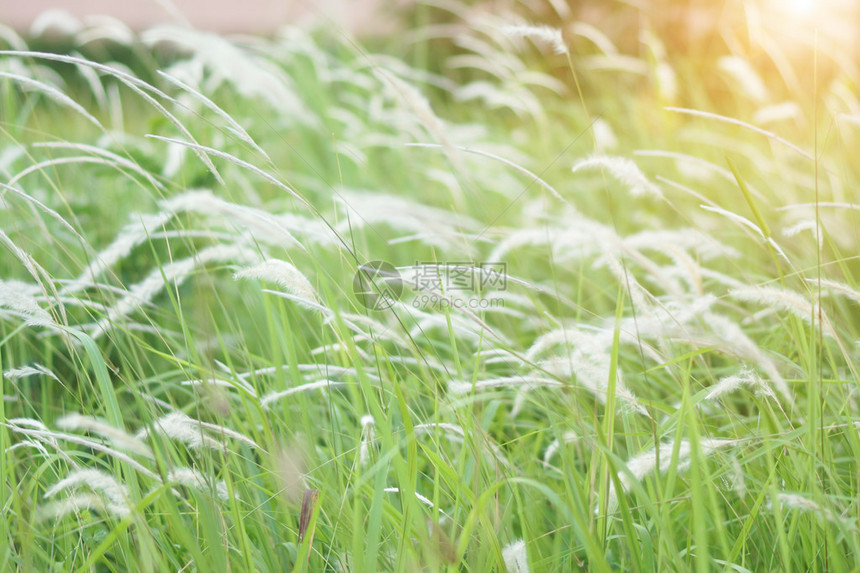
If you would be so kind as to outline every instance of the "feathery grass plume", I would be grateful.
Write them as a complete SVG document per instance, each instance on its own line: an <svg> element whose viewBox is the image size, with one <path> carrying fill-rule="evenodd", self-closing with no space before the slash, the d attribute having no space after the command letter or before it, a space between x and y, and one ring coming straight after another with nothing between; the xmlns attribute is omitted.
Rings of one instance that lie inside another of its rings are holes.
<svg viewBox="0 0 860 573"><path fill-rule="evenodd" d="M318 244L327 245L332 244L337 238L327 226L317 219L308 219L292 213L273 214L263 210L226 201L214 195L209 189L194 189L161 202L161 209L176 213L195 213L210 217L220 217L239 224L247 230L256 241L277 246L296 246L305 251L305 247L291 233L297 233Z"/></svg>
<svg viewBox="0 0 860 573"><path fill-rule="evenodd" d="M495 247L488 257L488 261L502 261L510 251L521 247L549 245L552 249L554 256L567 261L573 261L583 259L604 252L608 245L616 245L620 242L614 231L610 227L583 217L575 217L566 228L553 227L547 228L525 228L512 231Z"/></svg>
<svg viewBox="0 0 860 573"><path fill-rule="evenodd" d="M788 238L796 236L802 232L807 231L815 237L820 247L822 247L824 243L824 235L817 232L824 227L819 222L813 219L802 219L782 230L782 235Z"/></svg>
<svg viewBox="0 0 860 573"><path fill-rule="evenodd" d="M60 379L51 371L45 367L37 363L31 365L4 370L2 374L4 378L15 381L26 377L38 375L45 375L56 381Z"/></svg>
<svg viewBox="0 0 860 573"><path fill-rule="evenodd" d="M824 333L833 338L837 338L837 335L828 316L820 306L820 300L814 303L799 293L779 287L767 287L754 286L738 289L734 289L729 292L729 296L741 301L760 304L772 309L785 311L797 317L809 325L813 325L814 318L820 315Z"/></svg>
<svg viewBox="0 0 860 573"><path fill-rule="evenodd" d="M133 171L141 176L156 189L164 190L165 186L148 171L142 167L136 162L98 146L79 143L63 142L37 142L31 146L40 149L44 148L51 149L66 149L86 152L110 161L105 165L112 165ZM82 68L91 71L91 68Z"/></svg>
<svg viewBox="0 0 860 573"><path fill-rule="evenodd" d="M489 152L462 146L454 145L454 149L495 160L517 171L530 179L529 183L536 183L561 201L567 202L561 194L553 187L536 174L512 161L505 158ZM406 143L407 147L415 147L443 149L443 145L426 143Z"/></svg>
<svg viewBox="0 0 860 573"><path fill-rule="evenodd" d="M604 118L596 118L591 126L594 142L594 150L595 154L602 155L618 147L618 140L610 124Z"/></svg>
<svg viewBox="0 0 860 573"><path fill-rule="evenodd" d="M656 468L657 450L653 448L630 459L625 464L627 471L619 471L618 476L624 492L628 492L634 481L640 481ZM699 445L702 456L708 456L720 448L736 443L736 440L702 438ZM682 472L688 470L690 463L691 447L689 441L684 438L679 445L677 472ZM661 443L659 447L659 456L661 460L666 461L672 458L674 447L674 443ZM617 506L617 496L614 483L610 483L608 494L610 511L614 511ZM669 463L661 463L661 473L665 473L668 469Z"/></svg>
<svg viewBox="0 0 860 573"><path fill-rule="evenodd" d="M16 144L11 144L0 149L0 174L2 174L7 178L11 178L14 172L13 167L17 161L26 155L26 147ZM0 201L0 209L7 209L5 201ZM3 194L0 194L0 198L2 198Z"/></svg>
<svg viewBox="0 0 860 573"><path fill-rule="evenodd" d="M454 248L465 249L464 255L474 252L475 248L463 233L469 233L481 228L480 224L472 218L443 209L423 204L403 196L397 196L374 192L363 192L348 190L338 190L339 203L350 213L356 215L336 224L335 229L342 234L347 234L352 230L366 226L372 229L373 225L382 224L421 236L426 243L447 250Z"/></svg>
<svg viewBox="0 0 860 573"><path fill-rule="evenodd" d="M511 345L510 341L502 333L498 332L468 308L455 306L452 298L437 291L431 291L432 295L438 298L439 302L454 308L457 312L452 314L423 312L414 305L398 301L392 307L415 320L408 334L413 338L426 335L427 331L434 329L445 331L453 330L458 338L479 344L486 341L488 337L504 345Z"/></svg>
<svg viewBox="0 0 860 573"><path fill-rule="evenodd" d="M371 444L374 439L374 419L372 415L368 414L363 416L360 421L361 429L361 438L359 448L359 464L363 467L367 465L370 460L370 453Z"/></svg>
<svg viewBox="0 0 860 573"><path fill-rule="evenodd" d="M774 392L755 372L749 369L744 369L735 375L721 378L718 383L711 387L710 392L704 397L707 401L732 392L741 387L746 386L760 394L770 398L776 399Z"/></svg>
<svg viewBox="0 0 860 573"><path fill-rule="evenodd" d="M473 388L477 391L499 387L505 387L516 388L523 387L530 388L543 386L544 387L564 387L563 383L556 379L534 375L523 375L479 380L474 383L466 381L448 381L448 390L451 394L458 395L466 394L471 392Z"/></svg>
<svg viewBox="0 0 860 573"><path fill-rule="evenodd" d="M71 464L76 465L65 452L64 448L60 446L59 441L73 443L110 456L127 464L143 475L156 479L158 475L151 471L136 460L122 451L107 446L102 442L78 435L50 430L36 420L18 418L10 420L5 425L12 431L38 440L54 448L58 454Z"/></svg>
<svg viewBox="0 0 860 573"><path fill-rule="evenodd" d="M26 49L26 43L16 31L7 25L0 24L0 39L12 48L17 50Z"/></svg>
<svg viewBox="0 0 860 573"><path fill-rule="evenodd" d="M564 443L565 444L578 441L580 436L573 432L565 432L562 437L563 438L553 440L545 449L542 461L545 466L549 466L551 460Z"/></svg>
<svg viewBox="0 0 860 573"><path fill-rule="evenodd" d="M747 492L746 479L741 465L736 456L731 456L731 473L729 474L729 478L732 489L742 500L746 498Z"/></svg>
<svg viewBox="0 0 860 573"><path fill-rule="evenodd" d="M205 431L200 421L194 419L181 412L173 412L156 420L150 427L140 430L134 437L140 441L155 434L159 434L184 444L191 448L196 449L206 448L226 451L226 446L217 440Z"/></svg>
<svg viewBox="0 0 860 573"><path fill-rule="evenodd" d="M123 227L109 246L96 255L94 259L75 280L63 287L60 292L64 294L70 294L81 290L93 282L103 272L130 254L133 249L141 244L153 233L164 225L173 217L173 213L167 212L161 212L153 215L143 214L136 215L134 220Z"/></svg>
<svg viewBox="0 0 860 573"><path fill-rule="evenodd" d="M529 573L530 571L525 541L521 539L508 544L502 551L502 556L508 573Z"/></svg>
<svg viewBox="0 0 860 573"><path fill-rule="evenodd" d="M755 223L744 217L738 214L716 206L700 205L701 209L726 217L742 226L751 230L755 233L768 244L786 261L791 263L789 258L773 237L767 236L763 230Z"/></svg>
<svg viewBox="0 0 860 573"><path fill-rule="evenodd" d="M96 63L82 58L45 52L21 51L0 51L0 55L26 57L86 66L115 78L137 94L173 124L187 140L186 144L194 149L199 158L206 166L220 184L227 185L207 154L196 146L196 141L187 128L156 99L151 94L169 101L175 101L166 94L144 81L139 79L132 73L123 70L124 65L115 63L111 66ZM114 100L117 106L121 105L116 85L111 85L111 89L107 94L115 94ZM112 114L117 118L117 122L121 125L122 111Z"/></svg>
<svg viewBox="0 0 860 573"><path fill-rule="evenodd" d="M129 494L127 488L116 480L113 475L98 469L81 469L73 471L60 481L49 488L44 494L44 498L51 498L61 492L76 490L84 486L100 494L109 513L119 517L123 517L133 511L129 502Z"/></svg>
<svg viewBox="0 0 860 573"><path fill-rule="evenodd" d="M114 17L104 14L93 14L84 17L83 22L85 26L83 30L79 31L76 36L75 41L78 46L83 46L89 43L103 43L108 42L117 44L121 46L130 46L136 42L136 35L124 22Z"/></svg>
<svg viewBox="0 0 860 573"><path fill-rule="evenodd" d="M230 498L226 484L223 480L215 480L206 476L197 470L191 468L183 467L171 469L166 476L166 483L176 484L199 490L208 493L213 493L220 501L226 501Z"/></svg>
<svg viewBox="0 0 860 573"><path fill-rule="evenodd" d="M611 364L611 357L606 347L611 344L611 340L604 337L597 337L580 329L562 328L547 333L537 338L525 354L526 359L535 364L542 370L556 376L564 378L575 375L578 382L603 403L606 403ZM635 411L647 416L647 411L638 401L635 396L624 384L620 369L616 373L616 396ZM567 351L561 355L556 354L542 360L538 358L548 350L557 346L563 346Z"/></svg>
<svg viewBox="0 0 860 573"><path fill-rule="evenodd" d="M38 303L36 297L41 293L40 286L15 280L0 280L0 316L12 316L26 320L24 324L35 326L55 326L56 324L49 312L42 308Z"/></svg>
<svg viewBox="0 0 860 573"><path fill-rule="evenodd" d="M308 489L306 475L308 468L307 454L302 446L296 443L275 448L272 454L272 460L273 470L280 486L278 493L282 495L289 504L295 504L302 500L304 492Z"/></svg>
<svg viewBox="0 0 860 573"><path fill-rule="evenodd" d="M809 153L785 139L772 132L762 129L748 123L729 117L713 113L691 109L674 107L665 107L667 111L718 121L738 126L762 135L781 144L809 160L813 161L816 159Z"/></svg>
<svg viewBox="0 0 860 573"><path fill-rule="evenodd" d="M107 440L116 448L151 458L153 454L150 448L139 439L127 433L123 429L117 428L98 418L75 413L64 416L56 421L57 428L68 431L89 431Z"/></svg>
<svg viewBox="0 0 860 573"><path fill-rule="evenodd" d="M52 519L58 519L71 514L77 514L83 511L96 511L121 519L130 514L131 510L127 505L114 504L107 501L102 496L91 494L74 494L61 500L48 503L39 507L36 512L36 521L40 522Z"/></svg>
<svg viewBox="0 0 860 573"><path fill-rule="evenodd" d="M571 28L573 34L587 39L593 44L605 55L613 55L618 53L618 49L614 44L611 39L600 30L594 26L586 22L580 21L575 21Z"/></svg>
<svg viewBox="0 0 860 573"><path fill-rule="evenodd" d="M824 508L814 501L803 495L781 492L776 495L777 500L781 505L790 509L795 509L801 511L814 513L818 514L825 519L832 522L842 520L828 508Z"/></svg>
<svg viewBox="0 0 860 573"><path fill-rule="evenodd" d="M465 85L457 88L454 93L456 100L460 102L469 102L475 100L482 102L491 109L508 109L523 118L530 118L541 117L542 113L539 101L534 95L525 89L518 86L506 86L502 88L486 81L473 81Z"/></svg>
<svg viewBox="0 0 860 573"><path fill-rule="evenodd" d="M282 117L310 127L317 127L320 119L299 98L289 77L276 64L229 40L216 34L196 30L192 28L168 24L151 27L140 36L143 43L152 47L165 44L175 46L193 54L193 58L199 60L210 73L203 86L203 91L212 92L224 83L230 84L238 93L251 99L260 99L275 109L285 113Z"/></svg>
<svg viewBox="0 0 860 573"><path fill-rule="evenodd" d="M801 108L795 101L787 101L778 104L766 106L759 109L753 114L753 123L761 125L789 120L799 120L804 116Z"/></svg>
<svg viewBox="0 0 860 573"><path fill-rule="evenodd" d="M227 129L242 141L250 145L268 161L271 162L271 159L265 151L260 147L240 124L230 115L201 92L184 82L180 79L161 70L157 70L158 75L170 83L176 85L199 101L207 108L223 119L227 125Z"/></svg>
<svg viewBox="0 0 860 573"><path fill-rule="evenodd" d="M414 495L420 502L431 508L435 507L434 506L433 502L425 496L421 494L416 491ZM388 493L400 493L400 489L396 487L387 487L382 490Z"/></svg>
<svg viewBox="0 0 860 573"><path fill-rule="evenodd" d="M857 290L848 285L841 282L827 279L807 278L806 281L811 284L816 285L820 284L822 288L827 289L833 293L842 295L856 303L860 304L860 291Z"/></svg>
<svg viewBox="0 0 860 573"><path fill-rule="evenodd" d="M19 247L15 243L4 231L0 228L0 244L4 245L22 264L37 284L42 293L49 294L56 300L59 296L53 280L41 265L27 252ZM60 329L60 325L49 315L45 311L29 317L27 324L56 329ZM65 308L62 304L57 304L56 308L61 322L67 324ZM35 286L27 286L23 283L11 283L7 281L5 286L16 285L26 286L29 292L37 292Z"/></svg>
<svg viewBox="0 0 860 573"><path fill-rule="evenodd" d="M337 388L345 385L341 382L335 382L327 379L323 379L307 383L280 391L271 392L263 396L259 404L264 408L269 408L272 403L294 394L313 390L322 389Z"/></svg>
<svg viewBox="0 0 860 573"><path fill-rule="evenodd" d="M511 25L502 27L500 31L505 35L511 38L519 39L523 38L531 40L538 46L542 48L550 48L556 55L564 55L568 54L568 49L563 39L561 30L548 26L524 25Z"/></svg>
<svg viewBox="0 0 860 573"><path fill-rule="evenodd" d="M764 102L768 97L768 91L762 79L747 59L734 56L722 56L717 63L718 68L732 79L751 100L758 102Z"/></svg>
<svg viewBox="0 0 860 573"><path fill-rule="evenodd" d="M635 197L646 196L662 198L662 191L652 182L648 179L635 162L630 159L622 157L593 154L576 162L572 168L573 173L588 169L604 169L621 183L627 187L629 192Z"/></svg>
<svg viewBox="0 0 860 573"><path fill-rule="evenodd" d="M244 379L236 380L232 379L228 380L216 377L211 377L205 379L187 380L180 383L183 386L203 387L208 386L223 388L239 389L244 392L253 397L257 397L257 392L255 388L249 384Z"/></svg>
<svg viewBox="0 0 860 573"><path fill-rule="evenodd" d="M106 130L97 119L73 99L55 87L39 80L8 72L0 71L0 78L6 78L20 84L25 90L38 92L43 94L57 103L71 109L82 116L101 130Z"/></svg>
<svg viewBox="0 0 860 573"><path fill-rule="evenodd" d="M793 394L784 378L779 371L774 361L751 339L747 335L741 327L731 319L713 312L707 312L702 315L702 321L709 326L711 330L718 338L718 343L739 356L755 363L761 371L769 377L770 383L781 396L790 404L794 403Z"/></svg>
<svg viewBox="0 0 860 573"><path fill-rule="evenodd" d="M319 308L318 298L314 288L305 276L291 263L277 259L268 259L258 264L240 271L234 274L234 280L245 279L261 280L275 283L287 291L291 299L306 307Z"/></svg>
<svg viewBox="0 0 860 573"><path fill-rule="evenodd" d="M29 29L29 36L37 38L44 35L57 35L67 37L72 37L82 29L83 25L79 19L72 15L69 11L62 9L48 9L40 12L32 22Z"/></svg>
<svg viewBox="0 0 860 573"><path fill-rule="evenodd" d="M416 424L413 428L416 434L427 435L432 435L438 432L442 433L446 438L456 443L463 443L466 437L466 433L462 427L455 424L444 422L438 422L436 423L428 423ZM480 434L481 442L486 444L490 451L492 458L509 468L510 464L499 446L485 433Z"/></svg>
<svg viewBox="0 0 860 573"><path fill-rule="evenodd" d="M108 311L107 316L97 322L91 335L94 339L99 337L114 327L118 321L125 318L143 305L149 302L165 288L166 284L172 283L178 286L183 283L196 268L214 262L250 263L258 261L259 257L255 251L245 247L234 245L218 245L202 249L192 257L168 263L150 273L143 281L131 286L127 295L122 298Z"/></svg>

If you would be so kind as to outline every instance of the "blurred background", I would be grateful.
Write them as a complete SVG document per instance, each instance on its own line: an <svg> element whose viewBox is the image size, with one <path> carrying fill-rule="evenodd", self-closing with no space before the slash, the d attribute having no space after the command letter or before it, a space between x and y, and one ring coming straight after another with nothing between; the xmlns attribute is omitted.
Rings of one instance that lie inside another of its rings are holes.
<svg viewBox="0 0 860 573"><path fill-rule="evenodd" d="M120 2L113 0L3 0L0 4L0 22L25 33L35 26L35 32L41 32L47 27L67 27L76 20L84 22L93 20L116 19L135 31L161 23L185 22L196 28L222 32L269 33L286 24L307 23L322 16L353 32L370 29L380 18L382 0L240 0L131 0Z"/></svg>

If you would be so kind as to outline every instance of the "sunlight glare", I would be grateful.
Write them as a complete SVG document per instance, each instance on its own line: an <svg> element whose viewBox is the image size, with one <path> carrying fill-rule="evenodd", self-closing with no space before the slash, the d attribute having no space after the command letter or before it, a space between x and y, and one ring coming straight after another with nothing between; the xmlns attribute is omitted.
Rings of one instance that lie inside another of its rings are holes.
<svg viewBox="0 0 860 573"><path fill-rule="evenodd" d="M816 12L817 2L816 0L786 0L785 5L787 9L797 16L811 16Z"/></svg>

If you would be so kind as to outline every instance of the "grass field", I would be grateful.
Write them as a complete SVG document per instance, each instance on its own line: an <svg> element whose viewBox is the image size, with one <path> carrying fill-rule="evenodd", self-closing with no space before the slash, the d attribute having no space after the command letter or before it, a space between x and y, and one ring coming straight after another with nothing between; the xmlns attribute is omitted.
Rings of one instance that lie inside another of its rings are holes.
<svg viewBox="0 0 860 573"><path fill-rule="evenodd" d="M105 27L83 31L61 50L41 51L4 29L0 57L0 421L0 570L7 571L767 571L856 571L860 553L860 418L857 163L860 73L826 28L807 43L782 44L765 28L722 38L721 47L686 44L666 31L664 15L615 6L612 19L635 27L633 38L557 14L563 30L530 26L535 14L487 14L453 2L423 4L397 41L361 45L332 30L285 30L273 38L227 38L177 27L151 28L125 46Z"/></svg>

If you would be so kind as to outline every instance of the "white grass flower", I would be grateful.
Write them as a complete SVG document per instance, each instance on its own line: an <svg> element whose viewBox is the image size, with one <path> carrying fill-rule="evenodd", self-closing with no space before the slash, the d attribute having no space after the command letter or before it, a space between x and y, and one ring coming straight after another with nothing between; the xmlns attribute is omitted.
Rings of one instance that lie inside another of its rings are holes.
<svg viewBox="0 0 860 573"><path fill-rule="evenodd" d="M415 425L413 429L417 434L428 435L432 435L438 432L453 442L460 443L464 442L466 434L462 427L458 425L444 422L426 423ZM486 444L490 451L491 459L494 459L506 466L510 466L510 463L499 446L491 438L485 434L480 434L481 442Z"/></svg>
<svg viewBox="0 0 860 573"><path fill-rule="evenodd" d="M661 61L656 64L655 75L657 89L660 99L665 102L671 102L675 101L678 93L678 84L677 75L675 71L667 61Z"/></svg>
<svg viewBox="0 0 860 573"><path fill-rule="evenodd" d="M522 38L528 39L534 42L537 46L550 48L555 54L560 55L568 54L568 48L563 39L562 33L559 29L547 26L525 25L510 25L501 28L501 32L506 36L517 39Z"/></svg>
<svg viewBox="0 0 860 573"><path fill-rule="evenodd" d="M49 377L58 382L59 378L51 371L45 367L39 364L30 365L16 368L6 369L2 374L4 378L15 381L26 377L40 375L44 375Z"/></svg>
<svg viewBox="0 0 860 573"><path fill-rule="evenodd" d="M166 483L177 484L209 493L213 493L219 500L226 501L230 498L226 484L223 480L214 480L206 476L200 472L192 468L183 467L181 468L175 468L169 471L166 477Z"/></svg>
<svg viewBox="0 0 860 573"><path fill-rule="evenodd" d="M760 128L745 122L730 117L724 116L710 112L701 111L687 108L667 107L666 110L669 111L726 123L738 126L764 136L781 144L802 156L811 161L815 161L815 158L809 153L794 144L772 132Z"/></svg>
<svg viewBox="0 0 860 573"><path fill-rule="evenodd" d="M68 431L89 431L106 439L116 448L147 457L152 457L152 451L145 443L124 431L96 418L75 413L67 415L57 420L56 424L58 428Z"/></svg>
<svg viewBox="0 0 860 573"><path fill-rule="evenodd" d="M314 288L305 276L293 264L277 259L270 259L253 266L242 270L233 275L235 279L248 279L263 280L276 283L301 304L315 308L319 306L318 299Z"/></svg>
<svg viewBox="0 0 860 573"><path fill-rule="evenodd" d="M274 109L281 111L284 117L311 127L317 125L319 121L316 115L310 111L296 94L289 76L275 64L219 35L176 25L161 25L150 28L141 35L142 41L151 46L167 44L192 53L194 59L201 61L210 74L203 87L203 91L212 92L222 83L228 83L242 95L264 101Z"/></svg>
<svg viewBox="0 0 860 573"><path fill-rule="evenodd" d="M625 464L627 471L620 471L618 476L624 492L628 492L634 481L640 481L655 470L657 462L657 449L651 449L628 460ZM676 468L678 472L687 471L691 462L691 446L688 440L682 440L678 447L678 464ZM704 438L699 442L700 455L707 456L720 448L736 442L732 440L725 440ZM675 445L671 443L661 443L659 447L660 470L663 474L668 470ZM614 511L617 506L617 498L614 483L611 483L608 491L609 511Z"/></svg>
<svg viewBox="0 0 860 573"><path fill-rule="evenodd" d="M194 449L206 448L224 450L224 445L204 431L200 422L180 412L172 412L155 421L150 427L139 431L135 438L144 439L154 434L160 434Z"/></svg>
<svg viewBox="0 0 860 573"><path fill-rule="evenodd" d="M731 462L731 471L729 477L732 488L741 499L745 498L747 494L746 480L740 463L736 457L732 455Z"/></svg>
<svg viewBox="0 0 860 573"><path fill-rule="evenodd" d="M174 215L169 212L161 212L153 215L143 214L137 215L136 219L124 226L108 247L96 255L94 259L74 281L62 289L62 293L69 294L80 290L95 280L97 276L130 254L133 249L144 242L150 236L165 225Z"/></svg>
<svg viewBox="0 0 860 573"><path fill-rule="evenodd" d="M88 15L84 19L85 29L78 32L75 39L78 46L82 46L91 42L103 42L107 41L118 44L122 46L130 46L136 42L136 35L124 22L112 16L101 14Z"/></svg>
<svg viewBox="0 0 860 573"><path fill-rule="evenodd" d="M707 312L702 315L702 321L707 324L717 337L720 344L725 345L728 350L739 356L755 363L761 371L769 377L770 384L789 404L793 403L793 395L787 383L771 357L762 351L754 341L748 337L742 328L729 318L712 312Z"/></svg>
<svg viewBox="0 0 860 573"><path fill-rule="evenodd" d="M103 498L110 513L119 516L125 516L131 512L128 490L125 486L119 483L113 475L97 469L80 469L72 472L59 482L50 487L44 494L44 498L50 498L63 491L76 490L84 486L100 494Z"/></svg>
<svg viewBox="0 0 860 573"><path fill-rule="evenodd" d="M544 465L549 466L551 460L563 444L574 442L579 440L579 436L573 432L565 432L561 439L556 439L552 441L546 449L543 456L543 461Z"/></svg>
<svg viewBox="0 0 860 573"><path fill-rule="evenodd" d="M755 286L731 290L729 295L738 300L760 304L772 309L785 311L797 317L807 324L812 325L814 320L820 312L824 333L836 339L836 333L828 317L821 308L819 303L814 303L799 293L779 287L763 287Z"/></svg>
<svg viewBox="0 0 860 573"><path fill-rule="evenodd" d="M587 39L593 44L605 55L613 55L618 53L618 49L613 43L609 37L596 27L583 21L575 21L572 26L572 32L577 35Z"/></svg>
<svg viewBox="0 0 860 573"><path fill-rule="evenodd" d="M363 416L360 421L362 433L359 449L359 464L362 466L366 466L370 460L370 453L371 444L374 439L374 419L372 415L368 414Z"/></svg>
<svg viewBox="0 0 860 573"><path fill-rule="evenodd" d="M711 400L720 396L730 393L743 386L746 386L759 393L770 398L776 399L774 392L755 372L749 369L743 369L738 374L720 379L718 383L713 386L705 397L706 400Z"/></svg>
<svg viewBox="0 0 860 573"><path fill-rule="evenodd" d="M424 504L428 507L433 508L434 506L433 502L425 496L421 494L416 491L414 494L417 500ZM396 487L386 487L383 491L390 493L399 493L400 489Z"/></svg>
<svg viewBox="0 0 860 573"><path fill-rule="evenodd" d="M633 196L648 196L662 198L662 191L644 175L635 162L627 158L621 157L601 155L592 155L575 163L572 169L573 173L588 169L598 169L605 170L627 188Z"/></svg>
<svg viewBox="0 0 860 573"><path fill-rule="evenodd" d="M618 140L610 124L602 118L597 118L592 125L592 131L594 142L594 149L596 154L603 154L614 149L618 146Z"/></svg>
<svg viewBox="0 0 860 573"><path fill-rule="evenodd" d="M525 541L521 539L508 544L502 551L503 560L508 573L529 573L530 569L529 566Z"/></svg>
<svg viewBox="0 0 860 573"><path fill-rule="evenodd" d="M820 283L822 288L827 289L836 294L842 295L848 298L854 302L860 304L860 291L859 291L848 285L840 282L827 279L807 278L806 281L812 285L816 286Z"/></svg>
<svg viewBox="0 0 860 573"><path fill-rule="evenodd" d="M753 123L761 125L789 120L797 120L803 117L803 112L799 105L793 101L787 101L782 103L763 107L757 110L753 115Z"/></svg>
<svg viewBox="0 0 860 573"><path fill-rule="evenodd" d="M747 96L754 101L761 102L767 99L768 93L765 83L747 59L734 56L722 56L717 63L719 69L733 79L736 83Z"/></svg>
<svg viewBox="0 0 860 573"><path fill-rule="evenodd" d="M782 492L777 494L777 501L783 506L787 508L805 512L809 512L818 514L826 520L832 522L841 521L830 509L821 507L819 504L805 496L797 494Z"/></svg>
<svg viewBox="0 0 860 573"><path fill-rule="evenodd" d="M606 403L611 364L611 357L606 348L612 341L579 329L567 328L549 332L536 339L525 355L529 361L536 362L540 369L556 376L564 378L575 375L579 384L590 392L602 402ZM647 411L638 401L635 396L624 384L620 370L616 374L615 388L616 396L636 412L648 416ZM538 358L554 346L562 346L568 350L563 354L554 354L542 360Z"/></svg>
<svg viewBox="0 0 860 573"><path fill-rule="evenodd" d="M197 267L214 262L229 262L248 263L259 259L256 252L245 247L230 245L217 245L201 249L195 256L168 263L153 271L142 281L132 286L126 295L110 308L106 317L97 322L92 333L93 338L97 338L114 327L118 320L125 318L143 305L149 302L165 288L166 284L181 285Z"/></svg>
<svg viewBox="0 0 860 573"><path fill-rule="evenodd" d="M324 379L299 385L285 390L272 392L263 396L260 402L261 406L268 409L272 403L294 394L314 390L336 388L343 386L343 383L330 381L332 380Z"/></svg>
<svg viewBox="0 0 860 573"><path fill-rule="evenodd" d="M45 35L55 35L71 37L78 33L83 27L82 23L73 15L69 11L60 9L50 9L41 11L37 17L33 20L29 30L29 35L33 37L39 37Z"/></svg>
<svg viewBox="0 0 860 573"><path fill-rule="evenodd" d="M41 293L39 286L15 280L0 280L0 314L9 314L24 319L26 324L37 326L52 326L56 324L49 312L41 307L35 297Z"/></svg>
<svg viewBox="0 0 860 573"><path fill-rule="evenodd" d="M449 250L453 248L464 249L466 255L475 250L466 234L482 227L476 220L447 210L426 205L402 196L347 190L339 190L338 195L339 202L343 205L349 216L335 227L339 233L346 235L352 230L362 227L371 227L380 224L420 236L425 243Z"/></svg>
<svg viewBox="0 0 860 573"><path fill-rule="evenodd" d="M111 515L116 518L121 519L129 515L131 511L127 504L114 504L107 501L102 497L94 494L75 494L61 500L43 505L36 512L36 521L42 521L50 519L57 519L72 514L77 514L85 510L102 512Z"/></svg>
<svg viewBox="0 0 860 573"><path fill-rule="evenodd" d="M542 386L547 387L564 387L560 381L551 378L533 375L527 375L525 376L514 376L480 380L474 383L466 381L449 381L448 386L448 390L451 394L458 395L466 394L472 391L473 387L476 391L499 387L509 387L516 388L523 387L530 388Z"/></svg>
<svg viewBox="0 0 860 573"><path fill-rule="evenodd" d="M6 78L15 82L23 88L34 91L40 92L57 103L73 110L101 130L104 131L102 124L80 104L57 88L42 81L16 74L0 71L0 78ZM10 181L10 185L14 184Z"/></svg>

